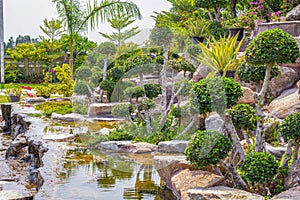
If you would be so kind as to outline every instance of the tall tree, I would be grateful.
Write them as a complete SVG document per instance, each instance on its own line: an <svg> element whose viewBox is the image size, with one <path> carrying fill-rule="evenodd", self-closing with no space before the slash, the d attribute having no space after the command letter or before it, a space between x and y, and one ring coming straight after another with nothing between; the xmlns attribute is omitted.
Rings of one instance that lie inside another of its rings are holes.
<svg viewBox="0 0 300 200"><path fill-rule="evenodd" d="M135 21L136 20L133 20L131 16L127 16L124 14L120 15L119 12L113 19L109 19L108 22L109 22L111 27L115 29L116 29L116 31L109 35L101 32L99 32L102 36L108 39L113 42L120 48L120 47L125 41L126 40L134 36L140 32L140 30L138 30L138 27L134 27L128 30L124 30L123 32L123 29L127 27Z"/></svg>
<svg viewBox="0 0 300 200"><path fill-rule="evenodd" d="M1 76L1 83L5 83L4 76L4 28L3 11L3 0L0 0L0 60Z"/></svg>
<svg viewBox="0 0 300 200"><path fill-rule="evenodd" d="M109 19L111 19L119 13L125 13L134 18L140 19L141 15L139 9L136 4L129 1L109 0L103 0L99 3L98 0L94 0L88 1L86 7L82 6L79 0L51 0L55 5L58 12L59 16L67 30L69 37L70 48L70 52L69 63L71 71L73 72L73 47L74 49L73 38L74 34L77 34L81 32L87 31L87 29L94 30L100 22L103 22Z"/></svg>
<svg viewBox="0 0 300 200"><path fill-rule="evenodd" d="M55 39L58 39L64 32L62 24L63 23L59 20L52 19L48 21L47 19L44 19L43 23L45 24L42 26L40 26L40 28L45 35L49 38L51 43L53 43ZM41 41L42 40L46 40L47 38L44 36L40 36Z"/></svg>

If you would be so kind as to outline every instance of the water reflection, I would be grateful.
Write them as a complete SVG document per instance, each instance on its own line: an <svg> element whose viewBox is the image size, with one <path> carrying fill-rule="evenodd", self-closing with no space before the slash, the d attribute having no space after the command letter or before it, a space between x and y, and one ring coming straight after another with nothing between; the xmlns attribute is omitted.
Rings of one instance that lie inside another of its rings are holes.
<svg viewBox="0 0 300 200"><path fill-rule="evenodd" d="M166 199L166 198L156 194L160 191L160 179L157 173L151 164L135 162L130 158L123 154L119 154L99 151L79 150L67 151L64 167L67 170L59 176L66 181L56 186L55 199L79 199L83 200L88 199L110 199L153 200Z"/></svg>

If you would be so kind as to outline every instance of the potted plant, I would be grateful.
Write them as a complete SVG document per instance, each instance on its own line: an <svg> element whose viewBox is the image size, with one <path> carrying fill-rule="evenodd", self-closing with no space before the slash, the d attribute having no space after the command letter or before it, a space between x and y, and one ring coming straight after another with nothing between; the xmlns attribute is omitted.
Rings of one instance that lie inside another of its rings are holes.
<svg viewBox="0 0 300 200"><path fill-rule="evenodd" d="M21 87L16 88L12 87L8 89L5 91L5 95L6 94L9 96L10 102L19 102L20 100L20 96L22 95L22 91Z"/></svg>
<svg viewBox="0 0 300 200"><path fill-rule="evenodd" d="M238 18L233 18L235 19L229 20L229 23L228 23L230 27L229 26L229 31L230 37L235 37L233 36L238 35L237 40L237 41L241 41L243 39L244 35L244 22L242 21Z"/></svg>
<svg viewBox="0 0 300 200"><path fill-rule="evenodd" d="M218 40L212 36L212 38L208 43L209 47L201 43L199 43L200 48L202 53L197 57L198 61L202 63L208 67L212 70L207 76L209 78L213 77L216 75L221 74L222 76L226 76L228 71L236 70L237 67L243 62L244 58L244 56L242 56L238 58L237 56L243 40L241 41L236 45L237 41L237 35L233 36L235 37L222 37Z"/></svg>
<svg viewBox="0 0 300 200"><path fill-rule="evenodd" d="M187 29L187 34L191 37L192 41L194 44L198 44L200 41L201 43L203 42L205 37L207 36L208 32L208 28L210 24L211 23L207 20L203 18L199 18L195 20L190 20L187 25L186 27Z"/></svg>

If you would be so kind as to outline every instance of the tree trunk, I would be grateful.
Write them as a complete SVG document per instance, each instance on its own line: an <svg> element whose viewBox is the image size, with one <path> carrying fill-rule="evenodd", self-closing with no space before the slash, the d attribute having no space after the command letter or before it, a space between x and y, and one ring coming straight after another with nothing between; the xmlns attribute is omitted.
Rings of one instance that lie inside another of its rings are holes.
<svg viewBox="0 0 300 200"><path fill-rule="evenodd" d="M103 81L106 80L107 74L107 69L108 59L109 55L107 53L106 56L104 60L103 76Z"/></svg>
<svg viewBox="0 0 300 200"><path fill-rule="evenodd" d="M244 149L243 149L241 144L239 140L239 138L237 134L234 126L230 117L226 115L224 116L219 115L223 118L224 121L225 131L231 139L232 143L240 157L239 161L244 161L246 155L245 154Z"/></svg>
<svg viewBox="0 0 300 200"><path fill-rule="evenodd" d="M73 34L70 34L70 42L69 40L70 44L69 42L70 46L70 52L69 61L69 65L71 72L71 77L73 80L73 62L74 64L73 56L74 58L73 51L73 44L74 46L73 42L74 44L73 38Z"/></svg>
<svg viewBox="0 0 300 200"><path fill-rule="evenodd" d="M236 18L237 17L236 8L237 0L231 0L231 13L233 18Z"/></svg>
<svg viewBox="0 0 300 200"><path fill-rule="evenodd" d="M4 126L3 131L8 131L11 135L11 118L12 106L9 104L1 104L1 107L2 117L5 122L5 128Z"/></svg>
<svg viewBox="0 0 300 200"><path fill-rule="evenodd" d="M261 152L265 150L265 142L264 127L265 115L263 111L263 107L264 105L265 99L270 81L271 75L272 64L267 64L265 77L264 80L262 88L259 94L255 93L255 96L256 114L259 118L257 122L256 137L255 151L257 152Z"/></svg>
<svg viewBox="0 0 300 200"><path fill-rule="evenodd" d="M282 167L288 168L288 163L291 157L292 151L292 147L294 140L290 140L288 143L288 144L285 155L284 160L282 164Z"/></svg>
<svg viewBox="0 0 300 200"><path fill-rule="evenodd" d="M216 21L219 22L220 22L220 8L218 7L214 7L215 15Z"/></svg>
<svg viewBox="0 0 300 200"><path fill-rule="evenodd" d="M4 27L3 10L3 0L0 0L0 60L1 76L1 83L5 83L4 68Z"/></svg>
<svg viewBox="0 0 300 200"><path fill-rule="evenodd" d="M161 104L164 111L165 110L167 105L167 74L167 70L169 49L169 45L166 41L166 43L164 43L164 48L163 46L164 54L164 62L163 67L161 71L161 76L162 92L162 100Z"/></svg>
<svg viewBox="0 0 300 200"><path fill-rule="evenodd" d="M245 190L247 189L247 185L236 170L236 169L232 164L228 163L227 164L226 162L225 167L229 172L231 174L232 180L235 186L235 187Z"/></svg>
<svg viewBox="0 0 300 200"><path fill-rule="evenodd" d="M292 169L296 163L297 159L298 159L298 155L299 147L300 146L299 142L295 141L296 145L295 143L294 151L293 160L291 166Z"/></svg>

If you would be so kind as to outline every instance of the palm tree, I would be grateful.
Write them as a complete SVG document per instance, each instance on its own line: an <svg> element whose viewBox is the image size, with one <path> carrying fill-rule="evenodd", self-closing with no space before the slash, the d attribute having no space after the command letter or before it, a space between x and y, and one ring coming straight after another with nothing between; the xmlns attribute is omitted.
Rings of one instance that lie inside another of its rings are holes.
<svg viewBox="0 0 300 200"><path fill-rule="evenodd" d="M4 74L4 28L3 11L3 0L0 0L0 60L1 76L1 83L5 83Z"/></svg>
<svg viewBox="0 0 300 200"><path fill-rule="evenodd" d="M69 41L70 45L70 52L69 63L71 71L73 72L73 36L78 33L87 31L87 29L94 30L100 22L103 22L109 19L111 19L119 13L123 14L124 13L135 18L141 19L140 11L136 4L129 1L109 0L103 0L99 3L98 0L89 0L85 8L81 5L80 0L52 0L56 7L58 14L60 18L67 30L68 34L70 37Z"/></svg>

